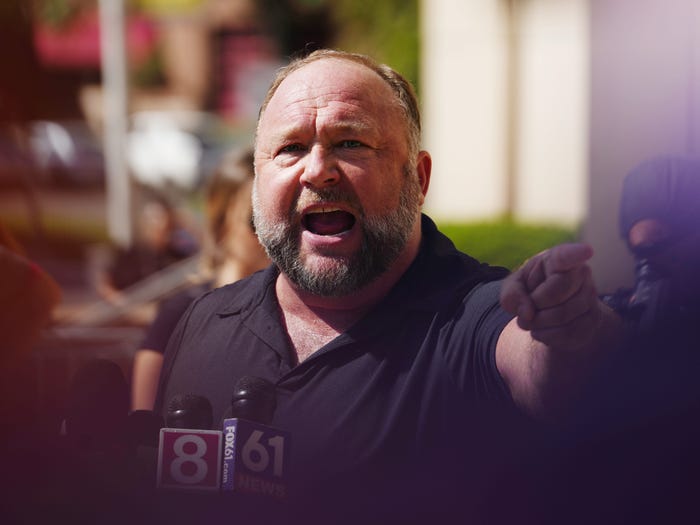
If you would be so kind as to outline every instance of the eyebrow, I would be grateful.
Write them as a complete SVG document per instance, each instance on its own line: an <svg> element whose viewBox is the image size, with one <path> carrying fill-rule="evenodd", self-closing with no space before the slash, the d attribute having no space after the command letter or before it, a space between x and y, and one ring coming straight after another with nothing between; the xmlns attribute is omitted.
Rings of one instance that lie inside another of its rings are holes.
<svg viewBox="0 0 700 525"><path fill-rule="evenodd" d="M368 133L373 131L377 129L377 128L367 121L363 119L360 120L342 121L337 125L333 126L333 131L342 132L340 133L346 132L362 134Z"/></svg>
<svg viewBox="0 0 700 525"><path fill-rule="evenodd" d="M360 135L364 135L374 132L379 134L378 128L368 121L363 119L353 119L351 120L341 121L336 124L326 127L326 132L334 134L344 134L346 133ZM277 142L284 142L290 138L307 133L308 129L303 126L293 125L283 126L277 128L270 133L270 140Z"/></svg>

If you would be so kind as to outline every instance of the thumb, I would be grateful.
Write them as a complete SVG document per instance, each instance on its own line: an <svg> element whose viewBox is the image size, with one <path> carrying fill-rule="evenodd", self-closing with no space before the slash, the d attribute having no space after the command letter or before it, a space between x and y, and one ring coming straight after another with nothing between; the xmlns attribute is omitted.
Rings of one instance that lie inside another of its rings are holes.
<svg viewBox="0 0 700 525"><path fill-rule="evenodd" d="M500 295L500 303L502 308L506 311L518 317L518 323L522 328L526 328L533 319L536 312L535 306L522 279L522 272L517 272L507 277L503 282Z"/></svg>

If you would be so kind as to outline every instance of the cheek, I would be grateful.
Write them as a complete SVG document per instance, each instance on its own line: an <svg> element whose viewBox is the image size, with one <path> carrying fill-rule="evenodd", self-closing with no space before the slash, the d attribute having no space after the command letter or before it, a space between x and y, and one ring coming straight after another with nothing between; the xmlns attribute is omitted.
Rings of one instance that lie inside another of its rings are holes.
<svg viewBox="0 0 700 525"><path fill-rule="evenodd" d="M356 186L356 192L364 210L370 214L385 213L389 210L392 210L398 206L400 201L400 191L402 184L401 180L392 181L386 180L380 181L373 181L364 185L360 184Z"/></svg>
<svg viewBox="0 0 700 525"><path fill-rule="evenodd" d="M279 175L260 175L257 181L257 201L258 213L262 216L270 218L275 218L286 217L295 196L297 187L293 180Z"/></svg>
<svg viewBox="0 0 700 525"><path fill-rule="evenodd" d="M361 164L348 164L340 165L347 181L357 196L365 207L388 207L396 205L399 201L399 194L404 182L404 175L393 162L376 162Z"/></svg>

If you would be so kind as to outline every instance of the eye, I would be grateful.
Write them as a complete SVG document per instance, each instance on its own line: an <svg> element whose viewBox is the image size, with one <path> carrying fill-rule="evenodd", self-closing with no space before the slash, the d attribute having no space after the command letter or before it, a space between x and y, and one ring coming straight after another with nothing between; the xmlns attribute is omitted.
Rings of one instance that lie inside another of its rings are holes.
<svg viewBox="0 0 700 525"><path fill-rule="evenodd" d="M339 143L339 147L346 148L358 148L362 146L364 144L357 140L344 140Z"/></svg>
<svg viewBox="0 0 700 525"><path fill-rule="evenodd" d="M279 153L296 153L304 150L301 144L295 143L294 144L290 144L283 147L279 150Z"/></svg>

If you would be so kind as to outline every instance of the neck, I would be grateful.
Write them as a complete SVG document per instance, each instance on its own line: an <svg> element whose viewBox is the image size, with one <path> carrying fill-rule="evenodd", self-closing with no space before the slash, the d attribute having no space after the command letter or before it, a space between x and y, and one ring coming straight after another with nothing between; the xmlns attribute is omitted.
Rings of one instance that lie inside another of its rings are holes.
<svg viewBox="0 0 700 525"><path fill-rule="evenodd" d="M342 333L361 318L381 299L382 295L358 293L342 297L321 297L301 290L284 275L280 274L276 283L276 291L280 308L284 317L288 320L290 316L318 327L321 324L338 333Z"/></svg>

